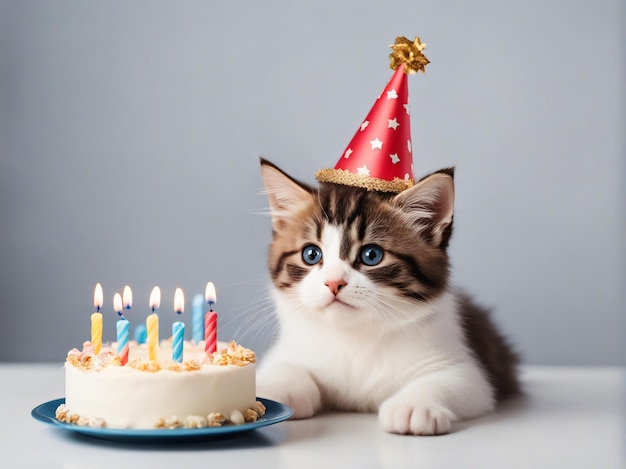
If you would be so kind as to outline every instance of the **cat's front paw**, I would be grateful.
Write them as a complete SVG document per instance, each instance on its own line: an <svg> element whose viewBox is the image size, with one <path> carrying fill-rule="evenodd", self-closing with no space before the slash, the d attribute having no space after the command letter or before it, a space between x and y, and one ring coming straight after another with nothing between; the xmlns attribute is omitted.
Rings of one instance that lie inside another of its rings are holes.
<svg viewBox="0 0 626 469"><path fill-rule="evenodd" d="M455 418L451 411L440 405L432 404L429 405L411 402L393 398L384 402L379 409L379 421L384 431L391 433L420 435L424 436L444 434L450 432L451 421Z"/></svg>
<svg viewBox="0 0 626 469"><path fill-rule="evenodd" d="M297 419L302 419L311 417L321 409L321 395L318 387L308 373L301 371L295 372L295 370L283 370L282 374L277 372L275 376L262 376L257 381L257 394L261 397L268 398L287 405L293 409L294 413L292 418Z"/></svg>
<svg viewBox="0 0 626 469"><path fill-rule="evenodd" d="M286 404L294 410L293 419L304 419L312 417L317 412L318 408L316 400L310 396L295 392L288 392L283 394L276 394L276 401Z"/></svg>

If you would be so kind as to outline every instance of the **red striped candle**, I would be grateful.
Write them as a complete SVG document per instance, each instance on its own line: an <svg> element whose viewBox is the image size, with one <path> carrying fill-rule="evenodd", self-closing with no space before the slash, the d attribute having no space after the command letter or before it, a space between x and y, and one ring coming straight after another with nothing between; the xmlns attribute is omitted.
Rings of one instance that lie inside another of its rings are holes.
<svg viewBox="0 0 626 469"><path fill-rule="evenodd" d="M212 307L216 302L216 293L214 285L212 282L208 282L205 291L205 300L209 305L210 311L207 312L205 316L205 326L204 330L205 338L205 352L208 354L216 352L217 346L217 313L213 311Z"/></svg>
<svg viewBox="0 0 626 469"><path fill-rule="evenodd" d="M217 348L217 313L211 310L205 314L205 352L208 354L216 352Z"/></svg>

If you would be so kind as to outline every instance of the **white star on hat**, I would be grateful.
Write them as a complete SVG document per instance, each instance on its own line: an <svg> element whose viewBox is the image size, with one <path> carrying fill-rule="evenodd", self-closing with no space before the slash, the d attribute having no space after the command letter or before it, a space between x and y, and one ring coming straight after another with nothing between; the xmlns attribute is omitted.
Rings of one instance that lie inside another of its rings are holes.
<svg viewBox="0 0 626 469"><path fill-rule="evenodd" d="M365 121L361 124L360 129L362 131L366 129L369 124L369 121L365 120L367 121Z"/></svg>
<svg viewBox="0 0 626 469"><path fill-rule="evenodd" d="M377 138L376 139L369 142L371 145L371 149L382 149L383 144L384 143Z"/></svg>
<svg viewBox="0 0 626 469"><path fill-rule="evenodd" d="M370 174L370 172L366 165L362 166L364 167L359 167L357 168L359 176L360 175L364 175L369 176Z"/></svg>
<svg viewBox="0 0 626 469"><path fill-rule="evenodd" d="M350 148L348 148L345 152L344 154L344 158L348 159L352 153L354 151Z"/></svg>
<svg viewBox="0 0 626 469"><path fill-rule="evenodd" d="M403 106L405 109L407 115L411 114L410 113L409 104L407 103L408 104L404 104Z"/></svg>
<svg viewBox="0 0 626 469"><path fill-rule="evenodd" d="M388 128L393 128L395 131L397 128L400 124L398 123L396 118L392 119L388 119Z"/></svg>
<svg viewBox="0 0 626 469"><path fill-rule="evenodd" d="M397 99L398 97L398 95L395 89L391 89L393 90L387 91L387 100L393 99Z"/></svg>
<svg viewBox="0 0 626 469"><path fill-rule="evenodd" d="M393 164L397 164L400 160L397 153L394 153L389 155Z"/></svg>

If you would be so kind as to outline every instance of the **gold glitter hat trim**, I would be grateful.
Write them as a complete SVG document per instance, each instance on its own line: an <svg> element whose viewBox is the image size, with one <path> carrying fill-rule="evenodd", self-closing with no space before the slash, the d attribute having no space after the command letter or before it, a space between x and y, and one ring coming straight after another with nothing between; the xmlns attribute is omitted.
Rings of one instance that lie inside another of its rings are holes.
<svg viewBox="0 0 626 469"><path fill-rule="evenodd" d="M415 182L411 179L405 180L397 177L390 181L364 175L355 174L343 169L334 169L326 168L317 171L315 176L318 181L323 182L339 184L362 188L372 191L391 192L398 193L413 186Z"/></svg>

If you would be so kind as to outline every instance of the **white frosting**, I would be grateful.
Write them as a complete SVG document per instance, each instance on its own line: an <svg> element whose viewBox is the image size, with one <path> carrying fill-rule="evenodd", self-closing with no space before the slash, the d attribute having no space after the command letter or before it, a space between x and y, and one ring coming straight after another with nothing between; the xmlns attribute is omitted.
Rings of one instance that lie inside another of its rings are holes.
<svg viewBox="0 0 626 469"><path fill-rule="evenodd" d="M167 369L170 357L162 353L170 350L162 347L161 361L162 369L155 372L138 370L130 366L101 366L97 363L89 369L78 368L68 361L65 366L66 388L66 405L70 412L88 419L92 418L103 419L107 427L122 428L154 428L159 420L176 418L183 423L197 417L205 419L212 413L220 413L227 417L235 411L244 412L256 404L255 363L249 363L244 366L204 364L197 370L172 371ZM205 355L198 350L197 356L193 356L195 351L191 346L185 360L194 359L201 362ZM142 346L131 348L130 361L143 355Z"/></svg>

